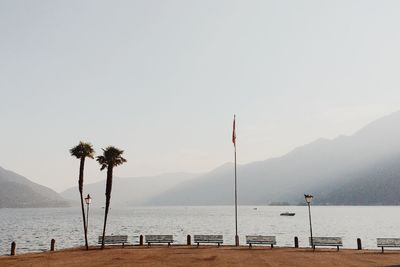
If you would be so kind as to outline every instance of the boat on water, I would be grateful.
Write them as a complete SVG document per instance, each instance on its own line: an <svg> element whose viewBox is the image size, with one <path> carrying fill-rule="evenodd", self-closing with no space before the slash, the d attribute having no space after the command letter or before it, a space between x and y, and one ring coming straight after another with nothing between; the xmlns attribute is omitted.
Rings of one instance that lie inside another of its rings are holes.
<svg viewBox="0 0 400 267"><path fill-rule="evenodd" d="M295 216L295 213L289 212L284 212L279 215L281 216Z"/></svg>

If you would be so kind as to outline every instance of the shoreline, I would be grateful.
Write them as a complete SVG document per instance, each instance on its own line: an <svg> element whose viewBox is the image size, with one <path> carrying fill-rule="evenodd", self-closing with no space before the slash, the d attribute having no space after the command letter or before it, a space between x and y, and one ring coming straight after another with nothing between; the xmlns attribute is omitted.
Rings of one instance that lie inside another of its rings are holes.
<svg viewBox="0 0 400 267"><path fill-rule="evenodd" d="M383 253L379 250L363 249L365 250L345 249L338 250L327 248L318 248L314 251L310 248L295 248L275 247L255 246L251 248L244 246L237 247L227 245L219 247L208 245L199 246L175 245L170 247L159 245L149 246L132 246L108 246L102 251L99 246L91 247L88 252L83 247L70 248L52 252L48 251L22 254L14 256L0 256L0 266L117 266L262 266L361 266L380 266L384 265L391 266L400 264L400 250L388 250Z"/></svg>

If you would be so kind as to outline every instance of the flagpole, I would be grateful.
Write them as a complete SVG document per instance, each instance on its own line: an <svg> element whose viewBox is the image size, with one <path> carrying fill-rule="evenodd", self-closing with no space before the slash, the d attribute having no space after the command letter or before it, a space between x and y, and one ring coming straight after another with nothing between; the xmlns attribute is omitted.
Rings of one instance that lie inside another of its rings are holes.
<svg viewBox="0 0 400 267"><path fill-rule="evenodd" d="M239 246L238 228L237 221L237 177L236 160L236 144L235 142L234 149L234 155L235 167L234 165L235 171L235 246Z"/></svg>
<svg viewBox="0 0 400 267"><path fill-rule="evenodd" d="M236 150L236 115L234 115L233 125L232 140L232 141L234 145L234 163L235 185L235 246L239 246L238 226L237 217L238 219L237 212L237 177Z"/></svg>

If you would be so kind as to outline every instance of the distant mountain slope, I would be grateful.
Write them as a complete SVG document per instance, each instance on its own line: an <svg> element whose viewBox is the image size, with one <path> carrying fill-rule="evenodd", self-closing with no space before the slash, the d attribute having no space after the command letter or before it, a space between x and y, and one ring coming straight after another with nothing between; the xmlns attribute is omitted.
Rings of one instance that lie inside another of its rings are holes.
<svg viewBox="0 0 400 267"><path fill-rule="evenodd" d="M156 176L143 177L123 178L115 177L113 180L112 196L111 197L113 206L115 204L129 206L133 206L142 205L148 201L149 199L162 192L169 189L182 182L190 180L198 176L197 174L183 173L171 173L169 174L164 174ZM89 193L93 199L93 205L104 205L105 197L105 180L91 184L85 184L84 187L85 195ZM75 201L80 199L79 198L78 186L67 189L60 194L66 199Z"/></svg>
<svg viewBox="0 0 400 267"><path fill-rule="evenodd" d="M341 136L333 140L320 139L310 144L300 147L281 157L238 166L238 196L240 204L266 204L271 202L286 201L293 203L297 203L302 200L303 193L313 193L316 197L316 202L320 194L320 203L353 204L363 203L374 204L399 204L397 194L399 194L397 183L398 179L396 165L400 165L400 111L390 115L377 120L369 124L351 136ZM232 164L226 164L193 180L181 184L149 200L146 204L155 205L217 205L232 204L234 200L234 176ZM357 192L358 198L345 197ZM383 171L378 171L371 166L378 166ZM342 201L338 200L342 193ZM371 198L372 193L375 197Z"/></svg>
<svg viewBox="0 0 400 267"><path fill-rule="evenodd" d="M27 208L50 207L65 207L69 205L69 203L63 199L60 195L51 189L35 183L20 175L8 170L6 170L0 167L0 208Z"/></svg>
<svg viewBox="0 0 400 267"><path fill-rule="evenodd" d="M341 205L348 205L349 203L353 205L400 205L400 153L398 156L370 165L359 173L354 174L355 179L349 179L349 181L333 187L329 190L319 191L314 203L318 204Z"/></svg>

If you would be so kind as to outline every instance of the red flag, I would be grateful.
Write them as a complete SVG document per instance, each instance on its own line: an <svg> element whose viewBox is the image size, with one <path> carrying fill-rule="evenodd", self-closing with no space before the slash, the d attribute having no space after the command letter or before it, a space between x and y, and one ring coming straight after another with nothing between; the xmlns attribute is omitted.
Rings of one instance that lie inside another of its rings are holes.
<svg viewBox="0 0 400 267"><path fill-rule="evenodd" d="M236 115L234 115L233 125L232 140L233 143L235 147L236 145L236 138L235 123L235 119Z"/></svg>

